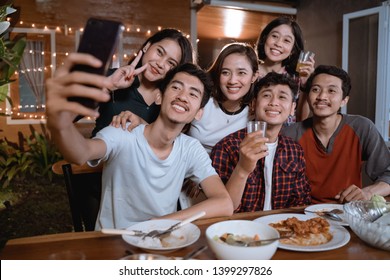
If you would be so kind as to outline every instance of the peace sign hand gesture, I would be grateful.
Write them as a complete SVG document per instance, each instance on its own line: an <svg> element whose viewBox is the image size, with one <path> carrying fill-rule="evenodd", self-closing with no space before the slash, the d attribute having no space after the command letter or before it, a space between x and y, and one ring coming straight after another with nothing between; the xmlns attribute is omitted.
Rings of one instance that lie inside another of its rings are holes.
<svg viewBox="0 0 390 280"><path fill-rule="evenodd" d="M134 81L135 77L147 69L147 64L144 65L137 69L136 68L137 65L141 58L142 58L143 52L141 49L138 54L131 64L119 68L108 78L110 78L112 83L114 87L110 90L115 90L130 87ZM150 44L147 44L144 49L149 47Z"/></svg>

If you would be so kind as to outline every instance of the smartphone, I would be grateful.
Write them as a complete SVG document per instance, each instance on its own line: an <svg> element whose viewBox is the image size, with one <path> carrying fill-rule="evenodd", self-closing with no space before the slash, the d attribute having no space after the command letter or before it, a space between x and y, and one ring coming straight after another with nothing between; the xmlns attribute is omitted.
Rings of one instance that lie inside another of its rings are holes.
<svg viewBox="0 0 390 280"><path fill-rule="evenodd" d="M119 38L124 29L124 25L120 22L109 20L94 18L89 18L86 24L79 44L77 52L90 54L101 60L103 64L99 69L84 65L76 65L72 67L71 71L82 71L95 74L106 75L119 40ZM84 106L95 109L99 104L92 99L79 97L73 97L68 100L80 102Z"/></svg>

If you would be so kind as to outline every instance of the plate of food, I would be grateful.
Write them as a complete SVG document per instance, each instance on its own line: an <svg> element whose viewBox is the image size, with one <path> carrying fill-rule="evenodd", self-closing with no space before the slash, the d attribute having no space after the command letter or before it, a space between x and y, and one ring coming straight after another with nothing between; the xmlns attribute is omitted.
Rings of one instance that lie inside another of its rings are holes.
<svg viewBox="0 0 390 280"><path fill-rule="evenodd" d="M312 216L318 216L327 218L322 214L326 211L331 211L339 216L342 220L343 221L337 221L329 219L327 220L331 223L337 225L344 226L348 226L348 223L346 222L345 215L343 208L343 204L315 204L309 206L305 208L305 214Z"/></svg>
<svg viewBox="0 0 390 280"><path fill-rule="evenodd" d="M139 236L125 235L127 234L121 235L124 241L134 246L142 249L151 253L156 252L162 253L166 252L170 252L178 249L186 247L192 244L198 240L200 236L200 229L195 225L191 223L188 223L171 232L169 235L165 235L161 238L153 238L149 237L143 238ZM127 230L136 230L144 232L149 232L153 230L166 230L171 226L181 221L177 220L162 219L160 220L151 220L135 224L127 228Z"/></svg>
<svg viewBox="0 0 390 280"><path fill-rule="evenodd" d="M298 214L290 213L288 214L280 214L265 216L255 219L254 221L272 226L278 231L281 237L285 236L288 238L280 239L279 242L278 248L295 251L310 252L316 252L332 250L346 245L350 239L350 233L343 227L329 223L326 219L319 217L315 217L303 214Z"/></svg>

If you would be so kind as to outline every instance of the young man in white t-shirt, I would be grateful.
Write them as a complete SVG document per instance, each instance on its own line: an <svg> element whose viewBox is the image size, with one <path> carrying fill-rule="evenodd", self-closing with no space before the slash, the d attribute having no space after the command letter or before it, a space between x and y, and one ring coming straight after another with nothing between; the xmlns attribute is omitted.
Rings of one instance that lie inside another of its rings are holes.
<svg viewBox="0 0 390 280"><path fill-rule="evenodd" d="M47 106L48 126L51 131L53 139L68 162L79 164L89 161L104 160L101 206L95 228L126 228L132 224L153 218L185 219L200 211L205 211L207 217L232 215L232 202L221 180L212 166L208 155L199 142L181 133L185 125L202 116L202 109L209 99L211 88L210 80L206 73L198 67L192 64L181 65L169 72L161 83L161 111L156 121L149 125L140 125L131 132L110 126L105 128L93 139L84 138L79 132L72 122L76 114L97 117L97 112L75 102L71 102L67 99L74 96L90 98L102 103L110 98L107 92L112 86L106 77L80 72L69 72L74 64L83 64L98 68L100 62L91 56L83 54L71 54L62 67L57 70L55 77L47 81ZM190 208L176 212L176 207L183 180L189 177L201 184L208 199Z"/></svg>

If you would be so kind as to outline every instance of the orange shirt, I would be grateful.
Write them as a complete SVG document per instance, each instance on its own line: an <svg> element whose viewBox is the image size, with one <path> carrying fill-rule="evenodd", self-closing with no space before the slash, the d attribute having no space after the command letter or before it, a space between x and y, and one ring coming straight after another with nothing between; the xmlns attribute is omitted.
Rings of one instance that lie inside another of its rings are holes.
<svg viewBox="0 0 390 280"><path fill-rule="evenodd" d="M347 115L342 115L342 119L338 127L330 139L327 147L323 146L316 136L312 128L312 119L310 118L302 122L294 124L283 129L282 133L293 138L303 147L306 164L306 171L312 190L312 203L336 203L335 196L341 191L353 184L362 188L362 166L366 162L366 172L372 181L383 181L390 184L390 153L382 137L372 122L368 119L361 116Z"/></svg>

